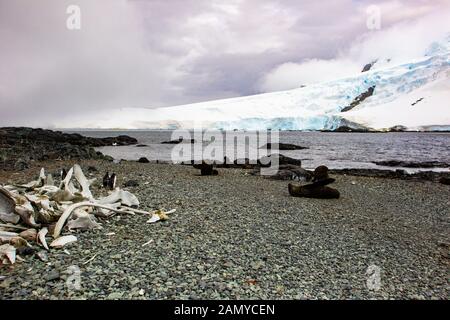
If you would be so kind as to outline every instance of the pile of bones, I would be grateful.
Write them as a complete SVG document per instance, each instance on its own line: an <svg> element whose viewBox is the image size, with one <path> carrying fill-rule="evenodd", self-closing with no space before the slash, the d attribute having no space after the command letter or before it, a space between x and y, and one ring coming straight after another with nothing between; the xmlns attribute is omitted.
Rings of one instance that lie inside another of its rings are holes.
<svg viewBox="0 0 450 320"><path fill-rule="evenodd" d="M175 210L167 212L160 210L149 212L138 209L139 202L136 196L127 191L117 188L107 196L96 200L89 187L94 180L88 180L79 165L74 165L61 180L60 185L56 186L51 174L46 175L43 168L40 172L39 179L24 185L14 185L0 186L0 265L13 264L17 261L25 260L20 256L21 252L25 253L31 247L33 242L47 250L61 248L70 243L78 240L73 234L61 235L65 227L69 231L102 228L98 222L97 218L107 218L117 214L140 214L149 215L148 224L167 219L167 214L174 212ZM44 259L45 255L39 255L46 252L42 250L37 254L39 258ZM47 241L47 235L52 235L53 239L49 244Z"/></svg>

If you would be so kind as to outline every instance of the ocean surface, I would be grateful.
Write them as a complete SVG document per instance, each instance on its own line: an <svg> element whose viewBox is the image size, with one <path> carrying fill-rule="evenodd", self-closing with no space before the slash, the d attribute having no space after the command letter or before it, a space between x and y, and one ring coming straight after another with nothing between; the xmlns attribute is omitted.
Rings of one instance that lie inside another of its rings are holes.
<svg viewBox="0 0 450 320"><path fill-rule="evenodd" d="M414 132L394 133L335 133L315 132L281 131L279 138L280 142L300 145L309 149L290 151L279 151L284 155L302 160L302 166L307 169L312 169L319 165L325 165L332 169L351 168L398 169L390 167L378 166L372 161L391 160L397 160L417 162L432 161L437 161L450 163L450 133L419 133ZM145 157L152 161L162 161L173 162L172 149L181 145L161 144L161 142L178 138L172 136L173 131L159 130L145 131L141 130L121 131L114 130L96 131L89 130L87 131L67 131L80 133L87 136L100 137L127 135L137 138L139 145L144 143L145 147L128 146L110 146L98 148L98 150L117 159L134 160ZM244 155L248 156L250 150L261 152L258 148L250 148L243 142L233 145L233 141L226 140L227 146L236 146L235 156ZM241 137L256 135L256 132L230 132ZM448 168L436 168L435 171L449 171ZM190 144L183 144L183 147L190 147ZM406 169L411 172L418 169Z"/></svg>

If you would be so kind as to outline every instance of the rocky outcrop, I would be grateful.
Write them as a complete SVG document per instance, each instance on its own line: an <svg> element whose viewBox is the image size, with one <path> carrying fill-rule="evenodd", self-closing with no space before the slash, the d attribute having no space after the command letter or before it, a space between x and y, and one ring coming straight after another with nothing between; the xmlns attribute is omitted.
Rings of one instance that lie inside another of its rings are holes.
<svg viewBox="0 0 450 320"><path fill-rule="evenodd" d="M450 167L450 164L448 163L436 161L414 162L409 161L393 160L388 160L384 161L373 161L376 165L383 166L394 167L415 168L446 168Z"/></svg>
<svg viewBox="0 0 450 320"><path fill-rule="evenodd" d="M80 159L99 159L112 160L111 158L102 154L93 148L97 147L111 145L127 145L136 144L137 140L128 136L124 136L101 138L86 137L75 133L70 134L57 131L20 127L7 127L5 128L0 128L0 169L11 170L23 170L29 167L32 161L57 160Z"/></svg>
<svg viewBox="0 0 450 320"><path fill-rule="evenodd" d="M300 159L297 159L285 156L282 154L275 153L265 157L262 157L258 162L260 166L265 167L269 167L271 162L273 164L277 160L279 165L292 165L301 167L302 163Z"/></svg>
<svg viewBox="0 0 450 320"><path fill-rule="evenodd" d="M263 177L274 180L282 180L303 181L310 181L312 177L312 172L298 166L292 165L281 165L278 167L272 168L266 168ZM255 175L262 175L259 167L250 174Z"/></svg>
<svg viewBox="0 0 450 320"><path fill-rule="evenodd" d="M282 151L283 150L299 150L308 149L308 147L299 146L294 144L282 143L268 143L260 148L264 149L268 149L269 150L273 149Z"/></svg>
<svg viewBox="0 0 450 320"><path fill-rule="evenodd" d="M349 106L344 107L341 111L342 112L346 112L351 110L360 104L369 97L373 95L375 88L375 86L371 86L373 87L368 88L368 90L364 92L355 98Z"/></svg>
<svg viewBox="0 0 450 320"><path fill-rule="evenodd" d="M368 71L371 70L374 65L377 61L376 59L375 61L373 61L370 63L366 64L363 68L361 72L363 73Z"/></svg>
<svg viewBox="0 0 450 320"><path fill-rule="evenodd" d="M395 125L397 126L394 126L388 129L388 132L404 132L408 131L408 128L404 126L400 125Z"/></svg>
<svg viewBox="0 0 450 320"><path fill-rule="evenodd" d="M150 162L146 157L142 157L138 159L138 162L141 163L150 163Z"/></svg>
<svg viewBox="0 0 450 320"><path fill-rule="evenodd" d="M438 182L441 178L450 179L450 172L445 172L423 171L415 173L410 174L403 170L391 170L369 169L333 169L329 172L336 174L342 174L354 176L361 176L383 178L397 179L408 180L427 181L431 181Z"/></svg>
<svg viewBox="0 0 450 320"><path fill-rule="evenodd" d="M42 142L49 143L69 144L79 146L87 146L96 147L114 145L120 146L138 144L136 139L125 135L121 135L116 137L96 138L83 136L77 133L64 133L60 131L55 131L37 128L17 127L6 127L4 128L0 128L0 141L5 142L8 146L24 140L31 141L38 143Z"/></svg>
<svg viewBox="0 0 450 320"><path fill-rule="evenodd" d="M201 176L205 176L218 175L218 171L214 169L214 168L213 164L206 163L204 160L201 164L194 164L193 167L201 170Z"/></svg>
<svg viewBox="0 0 450 320"><path fill-rule="evenodd" d="M161 144L173 144L188 143L193 144L197 142L193 139L185 139L179 138L178 140L174 140L166 141L161 142Z"/></svg>
<svg viewBox="0 0 450 320"><path fill-rule="evenodd" d="M370 131L367 129L356 128L348 126L342 125L344 126L340 126L334 130L332 131L335 132L351 132L362 133L366 133Z"/></svg>

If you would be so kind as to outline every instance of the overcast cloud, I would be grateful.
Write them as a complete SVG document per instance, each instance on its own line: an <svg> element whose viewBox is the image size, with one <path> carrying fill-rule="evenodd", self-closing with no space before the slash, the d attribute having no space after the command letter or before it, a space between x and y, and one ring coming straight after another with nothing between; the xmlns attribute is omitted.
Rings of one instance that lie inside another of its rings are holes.
<svg viewBox="0 0 450 320"><path fill-rule="evenodd" d="M51 126L57 119L69 119L73 113L88 113L93 109L109 109L125 107L161 107L294 88L300 85L345 76L360 71L364 64L374 59L389 58L400 62L423 53L430 42L450 32L450 1L446 0L327 1L271 0L54 0L0 0L0 125L20 125ZM66 28L66 8L73 3L81 8L81 30L71 31ZM366 24L368 6L377 4L381 10L381 30L368 30Z"/></svg>

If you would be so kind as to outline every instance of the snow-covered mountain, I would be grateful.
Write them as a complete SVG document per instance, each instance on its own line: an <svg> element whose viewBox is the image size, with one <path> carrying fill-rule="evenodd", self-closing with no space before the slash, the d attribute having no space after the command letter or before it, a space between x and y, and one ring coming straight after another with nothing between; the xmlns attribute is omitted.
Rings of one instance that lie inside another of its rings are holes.
<svg viewBox="0 0 450 320"><path fill-rule="evenodd" d="M370 70L351 77L307 86L292 90L171 107L154 109L138 108L125 108L94 116L92 123L74 119L60 127L122 128L147 129L155 128L164 129L203 127L228 130L237 129L255 130L260 129L305 130L332 130L344 125L382 130L395 126L402 126L412 130L433 129L450 129L450 38L446 41L434 44L424 56L400 65L390 65L388 60L376 62Z"/></svg>

